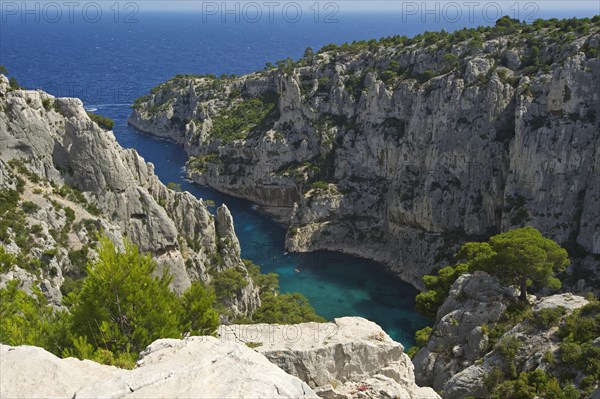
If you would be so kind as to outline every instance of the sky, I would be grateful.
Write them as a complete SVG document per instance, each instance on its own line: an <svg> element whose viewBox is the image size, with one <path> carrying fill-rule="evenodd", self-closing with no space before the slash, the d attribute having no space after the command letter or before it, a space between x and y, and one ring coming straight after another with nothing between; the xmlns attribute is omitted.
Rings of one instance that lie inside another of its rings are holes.
<svg viewBox="0 0 600 399"><path fill-rule="evenodd" d="M215 5L219 7L234 7L238 3L240 8L252 4L265 9L269 7L282 7L293 3L300 4L304 9L316 4L322 8L329 7L335 7L342 11L386 11L390 10L411 11L414 7L431 10L436 8L441 9L445 8L454 9L458 8L464 11L469 9L478 10L500 8L504 10L514 9L516 3L521 10L529 10L535 8L542 11L559 11L582 10L589 11L592 15L600 14L600 0L440 0L436 1L430 0L296 0L155 0L48 0L32 0L18 1L2 0L0 3L9 4L46 4L50 3L59 4L67 2L76 3L82 5L88 3L99 3L105 8L118 3L122 5L133 4L141 10L168 11L177 11L198 10Z"/></svg>
<svg viewBox="0 0 600 399"><path fill-rule="evenodd" d="M220 8L227 7L235 8L235 3L242 7L252 4L264 9L269 8L269 3L274 4L270 7L283 7L287 5L293 7L293 3L300 4L302 8L307 8L317 3L322 8L329 5L329 9L335 7L342 11L386 11L390 10L410 12L417 6L417 9L438 10L453 10L460 9L465 12L472 10L476 12L486 9L490 12L499 8L508 11L515 9L515 3L523 11L538 9L542 11L589 11L591 15L600 14L600 0L467 0L452 0L428 1L418 0L411 1L405 0L373 0L369 1L359 0L248 0L236 1L208 0L142 0L134 2L142 9L167 11L172 10L206 10L215 5ZM128 0L121 0L120 2L126 3ZM228 4L223 6L223 2Z"/></svg>
<svg viewBox="0 0 600 399"><path fill-rule="evenodd" d="M400 15L403 22L438 23L449 22L456 26L475 26L479 24L490 25L504 15L529 23L537 19L581 17L590 17L600 14L600 0L399 0L201 0L0 0L0 21L5 22L10 19L25 20L44 17L45 21L82 13L93 20L94 16L107 15L126 19L144 12L164 13L181 12L201 13L203 21L229 22L230 20L250 22L256 22L260 20L296 22L310 18L320 22L337 22L337 17L344 15L364 15L373 18L384 13L391 15L395 18Z"/></svg>

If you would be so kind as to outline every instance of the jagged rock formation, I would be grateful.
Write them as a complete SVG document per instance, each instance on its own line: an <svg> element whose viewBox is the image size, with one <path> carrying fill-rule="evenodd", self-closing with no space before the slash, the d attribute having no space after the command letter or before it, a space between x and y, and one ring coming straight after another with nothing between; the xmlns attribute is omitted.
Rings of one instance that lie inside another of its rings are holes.
<svg viewBox="0 0 600 399"><path fill-rule="evenodd" d="M554 359L560 348L560 339L556 336L557 326L541 329L533 325L531 318L526 318L513 326L500 337L495 345L490 344L490 331L506 311L510 304L516 303L518 295L511 289L502 287L496 278L484 272L476 272L460 276L453 285L448 298L440 308L427 345L418 352L413 359L415 367L416 382L420 385L431 386L445 398L457 399L468 396L485 397L489 394L485 385L486 378L496 369L505 369L508 361L498 348L508 345L511 340L518 340L513 361L517 373L539 369L546 370L551 368ZM582 297L570 294L559 294L534 300L532 311L536 313L542 309L564 307L566 316L589 302Z"/></svg>
<svg viewBox="0 0 600 399"><path fill-rule="evenodd" d="M293 251L334 249L382 261L406 280L420 287L420 277L453 252L449 248L468 238L481 237L527 224L535 227L553 239L588 254L600 254L600 93L599 27L597 19L585 28L566 34L558 27L494 29L412 40L389 40L383 43L365 42L310 54L298 62L239 77L219 79L213 77L178 76L137 101L129 122L143 131L184 143L191 157L187 172L195 181L259 203L290 225L286 247ZM597 258L587 261L597 267Z"/></svg>
<svg viewBox="0 0 600 399"><path fill-rule="evenodd" d="M24 346L16 347L0 345L0 396L4 398L161 398L191 397L196 398L319 398L308 386L297 378L286 373L271 363L264 357L244 345L228 342L221 342L213 337L193 337L182 340L166 339L155 341L142 352L136 368L132 370L125 370L110 366L104 366L88 360L81 361L73 358L61 359L40 348Z"/></svg>
<svg viewBox="0 0 600 399"><path fill-rule="evenodd" d="M1 243L3 250L28 261L1 271L0 284L19 277L27 291L38 285L55 305L59 305L65 275L76 276L82 272L88 252L93 255L97 231L103 231L120 247L125 236L139 246L140 250L152 253L161 268L166 268L173 277L173 288L180 293L190 285L191 280L210 281L209 268L218 271L231 267L244 268L230 212L223 205L214 218L204 203L186 192L176 192L164 186L153 172L153 165L144 161L133 149L122 149L111 132L103 130L88 117L79 99L57 98L40 91L13 90L5 77L0 75L0 188L4 194L18 193L18 203L14 204L15 217L20 216L23 220L11 224L8 217L3 221ZM261 303L257 292L248 276L249 284L228 304L234 316L247 315ZM40 266L24 270L25 265L32 265L37 257Z"/></svg>
<svg viewBox="0 0 600 399"><path fill-rule="evenodd" d="M343 317L328 323L306 323L295 325L272 325L266 324L221 326L219 331L222 341L242 342L253 348L289 374L296 376L308 384L320 397L330 399L373 398L434 399L440 397L430 388L422 388L416 385L411 361L403 351L403 345L394 341L376 324L358 317Z"/></svg>

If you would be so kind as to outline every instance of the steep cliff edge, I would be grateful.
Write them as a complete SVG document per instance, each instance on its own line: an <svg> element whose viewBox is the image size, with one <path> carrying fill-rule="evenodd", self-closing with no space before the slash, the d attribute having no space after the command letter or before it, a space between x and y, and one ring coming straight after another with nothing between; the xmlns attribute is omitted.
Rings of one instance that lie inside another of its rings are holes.
<svg viewBox="0 0 600 399"><path fill-rule="evenodd" d="M103 130L87 116L80 99L56 98L44 92L13 89L5 77L0 74L0 192L2 196L0 235L0 251L14 256L14 262L1 262L0 285L4 286L8 280L18 279L29 292L37 285L55 305L60 305L62 296L73 282L83 276L86 261L95 255L96 234L102 230L120 247L127 236L143 251L152 253L161 268L166 268L173 277L173 290L182 292L195 280L209 281L212 273L233 267L245 269L230 213L225 206L218 209L216 219L208 210L205 204L188 193L169 190L153 172L153 165L144 161L134 150L120 147L112 132ZM248 283L228 304L233 316L248 315L261 303L251 279L246 272Z"/></svg>
<svg viewBox="0 0 600 399"><path fill-rule="evenodd" d="M197 182L260 204L290 226L285 243L290 251L338 250L382 261L404 279L420 287L420 277L437 265L465 239L480 237L528 224L583 256L600 253L600 28L597 16L593 20L541 21L529 26L504 18L495 27L446 33L428 33L412 39L399 37L326 47L314 55L310 50L299 62L281 61L277 67L239 77L177 76L136 101L129 123L141 130L183 143L190 155L187 174ZM598 259L591 256L582 263L598 266Z"/></svg>

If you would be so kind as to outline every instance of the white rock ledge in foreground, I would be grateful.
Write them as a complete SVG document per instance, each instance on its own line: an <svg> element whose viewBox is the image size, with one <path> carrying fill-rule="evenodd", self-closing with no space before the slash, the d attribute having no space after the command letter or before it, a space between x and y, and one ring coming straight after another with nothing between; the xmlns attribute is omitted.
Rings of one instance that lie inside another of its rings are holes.
<svg viewBox="0 0 600 399"><path fill-rule="evenodd" d="M61 359L40 348L28 346L13 347L0 344L0 398L7 398L212 398L264 398L387 399L439 399L438 395L430 388L416 386L412 364L400 343L394 341L376 324L359 317L343 317L328 323L306 323L295 325L272 325L266 324L221 326L220 337L190 337L182 340L174 339L157 340L142 351L135 370L126 370L71 358Z"/></svg>
<svg viewBox="0 0 600 399"><path fill-rule="evenodd" d="M15 347L0 345L0 398L172 398L180 397L193 398L318 398L313 390L296 377L289 375L271 363L263 356L244 345L221 341L212 337L193 337L182 340L166 339L155 341L142 353L137 369L126 370L71 358L61 359L40 348L27 346Z"/></svg>

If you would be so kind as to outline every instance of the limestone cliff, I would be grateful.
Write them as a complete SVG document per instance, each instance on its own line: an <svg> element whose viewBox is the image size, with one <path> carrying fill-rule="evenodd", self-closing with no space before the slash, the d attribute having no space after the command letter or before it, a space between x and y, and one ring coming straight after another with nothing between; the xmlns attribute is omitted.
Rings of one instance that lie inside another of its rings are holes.
<svg viewBox="0 0 600 399"><path fill-rule="evenodd" d="M139 246L140 250L152 253L161 268L166 268L173 277L173 288L180 293L194 280L210 281L210 273L231 267L244 268L230 213L224 205L214 218L204 203L186 192L176 192L164 186L153 172L153 165L144 161L133 149L123 149L117 142L112 132L103 130L87 116L80 99L57 98L40 91L13 90L4 76L0 75L0 189L4 199L11 199L3 209L0 232L1 250L16 256L18 263L13 265L2 265L0 283L19 278L26 289L31 290L33 285L40 286L54 304L60 305L62 287L66 276L70 281L82 277L87 259L94 256L96 233L103 231L119 246L126 236ZM249 284L228 304L234 315L247 315L261 302L249 276Z"/></svg>
<svg viewBox="0 0 600 399"><path fill-rule="evenodd" d="M467 238L477 238L529 224L581 255L600 254L600 31L598 17L591 22L548 23L530 26L504 20L494 28L424 35L411 39L397 37L342 46L327 46L316 54L309 52L299 62L281 61L277 67L239 77L179 76L153 89L152 93L137 100L128 123L144 131L183 143L189 153L188 174L195 181L261 204L289 226L286 242L290 251L334 249L382 261L407 281L419 286L422 274L441 264L455 246ZM591 256L586 262L597 266L599 261Z"/></svg>

